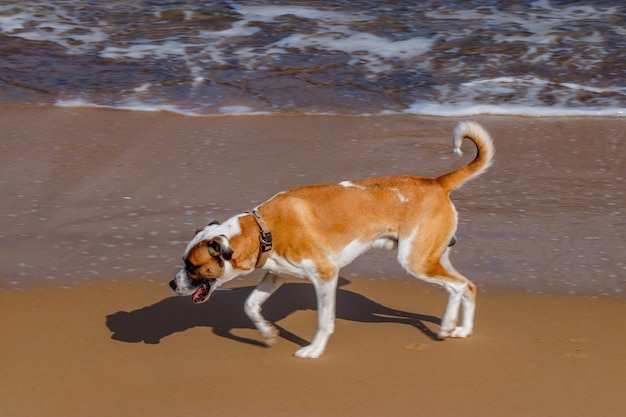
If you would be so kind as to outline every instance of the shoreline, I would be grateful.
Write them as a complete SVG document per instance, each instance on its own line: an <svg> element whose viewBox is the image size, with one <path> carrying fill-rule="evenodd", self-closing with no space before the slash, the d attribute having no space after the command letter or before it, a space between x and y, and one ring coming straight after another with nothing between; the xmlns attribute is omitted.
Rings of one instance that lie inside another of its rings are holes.
<svg viewBox="0 0 626 417"><path fill-rule="evenodd" d="M517 113L509 112L473 112L441 113L411 113L407 111L385 111L377 113L365 113L361 114L322 112L318 113L294 111L288 112L244 112L197 114L173 110L166 106L162 108L140 107L117 107L92 104L80 101L69 101L68 104L43 103L39 104L13 104L6 102L0 102L0 110L17 110L21 109L30 110L93 111L105 111L142 114L148 115L153 114L196 119L233 118L248 117L252 118L261 117L308 117L331 118L370 118L409 117L427 119L457 120L494 118L555 119L567 118L574 119L623 119L626 115L622 110L613 110L609 113L600 113L594 110L575 112L577 111L559 113L539 112ZM247 106L231 106L235 108L247 109Z"/></svg>

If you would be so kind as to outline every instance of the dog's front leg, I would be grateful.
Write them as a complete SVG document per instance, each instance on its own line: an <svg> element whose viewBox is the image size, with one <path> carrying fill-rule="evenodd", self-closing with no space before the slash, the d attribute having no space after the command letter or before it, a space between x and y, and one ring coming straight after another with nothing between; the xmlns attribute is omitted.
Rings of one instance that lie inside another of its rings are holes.
<svg viewBox="0 0 626 417"><path fill-rule="evenodd" d="M317 358L323 354L330 335L334 332L335 320L335 308L336 290L338 279L336 272L330 281L324 281L318 278L312 279L316 293L317 298L318 316L318 328L315 336L311 344L296 351L294 355L301 358Z"/></svg>
<svg viewBox="0 0 626 417"><path fill-rule="evenodd" d="M244 311L263 336L267 345L270 345L276 342L278 335L278 331L273 324L265 320L261 313L261 305L284 283L284 278L274 274L271 272L267 272L261 281L248 297L245 303Z"/></svg>

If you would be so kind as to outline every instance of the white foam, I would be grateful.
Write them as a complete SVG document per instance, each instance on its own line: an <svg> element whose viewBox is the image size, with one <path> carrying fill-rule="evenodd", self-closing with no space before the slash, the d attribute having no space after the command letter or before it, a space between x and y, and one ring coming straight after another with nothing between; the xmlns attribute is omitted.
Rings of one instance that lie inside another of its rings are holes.
<svg viewBox="0 0 626 417"><path fill-rule="evenodd" d="M133 91L138 92L143 92L149 90L152 85L154 84L150 83L144 83L144 84L138 87L133 89Z"/></svg>
<svg viewBox="0 0 626 417"><path fill-rule="evenodd" d="M315 9L302 6L245 6L233 5L232 7L240 13L246 22L258 21L265 22L274 22L280 16L291 15L306 19L315 20L318 25L317 30L312 33L295 33L275 42L267 48L267 53L259 54L251 49L236 51L239 57L244 57L250 60L248 68L255 64L258 59L270 54L281 54L286 52L286 48L314 48L320 51L335 51L344 52L351 55L358 51L359 56L352 59L351 64L358 62L376 73L386 71L392 68L383 60L394 58L409 59L423 54L431 49L433 41L429 39L418 37L395 41L371 34L350 29L346 24L373 19L363 13L346 13Z"/></svg>
<svg viewBox="0 0 626 417"><path fill-rule="evenodd" d="M138 100L131 100L124 104L112 106L98 104L79 98L76 99L58 100L53 105L57 107L76 107L93 108L115 110L150 112L167 112L190 117L194 117L246 115L269 115L273 113L262 111L258 111L248 106L238 105L223 106L218 109L219 113L215 114L203 112L202 109L193 110L181 108L177 106L164 104L158 105L142 102Z"/></svg>
<svg viewBox="0 0 626 417"><path fill-rule="evenodd" d="M626 116L626 108L570 108L563 106L555 106L547 107L517 104L477 104L473 101L459 101L452 104L426 101L416 101L406 109L402 111L394 111L384 110L377 114L383 115L400 114L410 114L432 116L457 117L463 117L482 114L518 116L612 116ZM206 117L248 115L271 115L271 112L257 111L247 106L223 106L219 108L220 114L207 114L200 111L185 110L175 106L165 105L150 105L137 102L135 105L115 106L98 105L81 99L74 99L70 100L59 100L54 105L60 107L79 107L148 112L167 112L190 117ZM326 112L320 113L305 112L305 114L341 115L341 113ZM363 113L362 116L374 115L377 113Z"/></svg>
<svg viewBox="0 0 626 417"><path fill-rule="evenodd" d="M447 116L466 116L478 114L511 115L542 116L622 116L626 115L626 107L601 106L601 105L582 107L584 106L573 107L567 103L572 98L572 91L586 91L596 93L603 93L626 96L626 88L620 87L601 88L586 86L574 83L557 83L532 76L522 77L500 77L489 79L481 79L461 84L459 90L452 91L446 86L438 87L443 102L434 102L423 100L416 101L403 112L413 114ZM520 91L524 91L524 97L513 103L490 104L479 98L504 96ZM538 98L545 88L549 88L552 92L555 103L551 105L541 105Z"/></svg>
<svg viewBox="0 0 626 417"><path fill-rule="evenodd" d="M219 107L220 113L226 115L257 115L270 114L265 112L254 111L254 109L248 106L229 105L231 106L225 106Z"/></svg>
<svg viewBox="0 0 626 417"><path fill-rule="evenodd" d="M162 44L138 45L133 45L126 47L106 47L99 55L104 58L123 59L121 58L143 59L147 58L158 59L167 59L173 56L176 57L185 55L185 45L179 42L170 41Z"/></svg>
<svg viewBox="0 0 626 417"><path fill-rule="evenodd" d="M0 16L0 32L8 34L11 34L17 30L24 28L24 22L29 21L30 15L23 13L19 13L9 16Z"/></svg>
<svg viewBox="0 0 626 417"><path fill-rule="evenodd" d="M172 105L156 105L144 103L137 101L131 101L126 104L113 106L96 104L79 98L78 99L58 100L54 103L54 106L59 107L79 107L94 108L116 110L136 111L147 112L168 112L188 116L202 116L203 114L196 112L179 108L179 107Z"/></svg>
<svg viewBox="0 0 626 417"><path fill-rule="evenodd" d="M243 16L245 20L250 21L273 22L278 17L287 15L291 15L306 19L310 19L330 23L346 23L364 19L361 13L346 13L315 9L303 6L245 6L234 4L230 6Z"/></svg>
<svg viewBox="0 0 626 417"><path fill-rule="evenodd" d="M37 5L27 5L18 13L7 16L0 16L0 33L23 39L56 43L64 47L69 54L78 54L93 49L91 45L108 39L108 35L102 28L91 25L87 26L82 24L78 17L72 15L71 11L66 11L60 6L47 3L45 13L37 9ZM15 9L10 5L4 5L0 7L0 12L10 12ZM38 23L33 25L33 21Z"/></svg>
<svg viewBox="0 0 626 417"><path fill-rule="evenodd" d="M315 48L321 51L337 51L346 53L350 55L360 53L352 58L351 63L358 61L375 73L391 70L391 66L384 61L393 58L410 59L426 53L431 49L434 40L423 38L412 38L400 41L394 41L368 33L357 32L343 26L335 26L326 33L319 33L314 35L302 34L294 34L273 44L283 50L287 48Z"/></svg>
<svg viewBox="0 0 626 417"><path fill-rule="evenodd" d="M461 117L484 114L489 115L540 116L548 117L549 116L626 116L626 108L596 108L592 109L570 108L562 106L545 107L508 104L478 104L469 101L450 104L446 104L421 101L417 101L403 112L405 113L419 115L457 117Z"/></svg>

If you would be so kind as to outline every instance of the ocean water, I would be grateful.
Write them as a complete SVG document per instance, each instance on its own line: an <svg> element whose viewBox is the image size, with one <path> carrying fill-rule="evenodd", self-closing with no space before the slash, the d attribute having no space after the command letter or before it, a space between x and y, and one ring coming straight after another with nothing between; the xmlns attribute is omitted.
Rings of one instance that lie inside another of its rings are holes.
<svg viewBox="0 0 626 417"><path fill-rule="evenodd" d="M214 1L111 0L104 2L85 0L4 0L0 5L0 106L87 106L149 111L169 111L189 115L305 113L322 114L369 114L400 113L434 115L510 114L529 115L585 115L622 116L626 114L626 5L623 0L573 1L540 0L536 1L378 1L374 0L296 1Z"/></svg>

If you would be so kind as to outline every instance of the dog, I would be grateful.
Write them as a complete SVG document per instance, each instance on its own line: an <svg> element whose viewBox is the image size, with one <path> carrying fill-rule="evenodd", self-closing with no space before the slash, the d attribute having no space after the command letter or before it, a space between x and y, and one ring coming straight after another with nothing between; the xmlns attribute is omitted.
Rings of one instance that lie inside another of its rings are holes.
<svg viewBox="0 0 626 417"><path fill-rule="evenodd" d="M185 265L170 282L170 286L178 295L191 295L194 303L204 303L218 287L228 281L261 268L268 271L245 301L244 311L270 346L276 341L279 331L261 315L261 306L284 281L286 275L309 279L314 286L318 308L318 328L311 344L296 351L294 356L302 358L316 358L323 354L330 336L334 332L336 288L340 269L368 250L376 248L397 249L399 264L413 277L444 287L449 294L448 304L441 321L439 338L464 338L472 335L475 309L476 286L453 267L449 259L449 247L456 241L457 213L449 197L450 192L484 172L491 164L495 151L491 137L477 122L460 122L453 133L453 150L460 156L463 139L470 139L478 149L475 158L465 166L436 178L413 176L391 176L300 187L281 192L249 212L236 215L222 223L214 222L198 230L186 247L183 257ZM462 320L458 322L462 306Z"/></svg>

